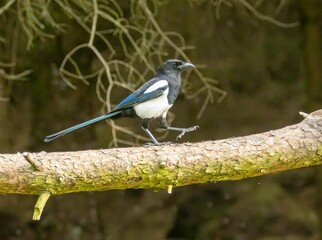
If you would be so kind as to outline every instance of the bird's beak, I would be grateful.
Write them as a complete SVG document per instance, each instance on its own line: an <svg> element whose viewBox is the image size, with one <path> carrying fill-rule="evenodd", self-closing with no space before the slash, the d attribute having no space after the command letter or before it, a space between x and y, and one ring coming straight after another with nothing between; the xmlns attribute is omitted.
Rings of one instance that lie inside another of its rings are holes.
<svg viewBox="0 0 322 240"><path fill-rule="evenodd" d="M189 68L192 68L196 67L192 64L187 62L185 62L181 65L177 67L181 70Z"/></svg>

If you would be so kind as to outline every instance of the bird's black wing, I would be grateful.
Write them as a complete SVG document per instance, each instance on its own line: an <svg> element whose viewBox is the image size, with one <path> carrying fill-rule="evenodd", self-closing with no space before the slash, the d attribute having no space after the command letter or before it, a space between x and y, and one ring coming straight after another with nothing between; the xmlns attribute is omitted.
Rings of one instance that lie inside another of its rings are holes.
<svg viewBox="0 0 322 240"><path fill-rule="evenodd" d="M98 117L71 127L54 134L48 136L43 140L46 142L52 141L52 140L65 135L76 130L78 130L85 127L101 121L104 120L111 118L118 115L119 114L124 110L134 106L140 103L145 102L158 97L161 96L168 86L159 87L152 91L148 92L145 91L150 87L156 82L157 82L157 79L153 79L153 80L148 82L136 91L131 94L118 104L112 111L108 113Z"/></svg>
<svg viewBox="0 0 322 240"><path fill-rule="evenodd" d="M136 91L131 94L119 103L110 113L121 110L127 109L136 105L140 103L142 103L158 97L161 96L168 87L169 86L163 86L159 88L150 92L145 93L140 91Z"/></svg>

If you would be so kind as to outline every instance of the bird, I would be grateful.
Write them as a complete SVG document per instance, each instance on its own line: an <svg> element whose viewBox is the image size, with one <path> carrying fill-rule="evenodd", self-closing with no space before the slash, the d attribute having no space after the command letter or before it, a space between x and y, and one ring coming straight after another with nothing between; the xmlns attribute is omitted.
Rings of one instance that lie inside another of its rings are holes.
<svg viewBox="0 0 322 240"><path fill-rule="evenodd" d="M114 120L123 117L138 118L142 120L141 127L152 140L152 145L159 145L163 144L156 139L149 129L149 125L150 121L156 119L160 120L160 127L167 130L180 132L176 139L183 137L182 136L187 132L195 131L199 126L197 125L187 128L171 127L168 123L166 118L168 111L173 105L180 91L182 83L180 74L184 70L195 67L193 64L176 59L169 59L161 64L157 70L155 76L140 87L135 91L125 98L109 112L103 115L63 130L45 137L44 142L49 142L55 139L75 131L104 120L110 119Z"/></svg>

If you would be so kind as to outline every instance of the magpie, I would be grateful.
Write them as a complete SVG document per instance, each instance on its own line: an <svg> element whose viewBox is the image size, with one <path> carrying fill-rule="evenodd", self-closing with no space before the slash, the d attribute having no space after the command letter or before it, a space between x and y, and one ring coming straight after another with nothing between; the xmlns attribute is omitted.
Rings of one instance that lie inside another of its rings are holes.
<svg viewBox="0 0 322 240"><path fill-rule="evenodd" d="M167 113L172 106L178 95L182 84L180 74L184 69L196 67L193 64L175 59L170 59L161 64L153 78L145 83L139 88L123 100L111 111L103 115L90 120L71 127L51 135L45 137L44 142L49 142L57 138L65 135L74 131L107 119L117 119L121 117L137 117L142 119L142 128L149 136L155 145L159 145L162 144L152 134L149 129L149 122L154 119L159 119L161 128L169 130L181 132L176 138L180 138L187 132L195 131L198 127L197 125L189 128L184 128L170 127L166 119Z"/></svg>

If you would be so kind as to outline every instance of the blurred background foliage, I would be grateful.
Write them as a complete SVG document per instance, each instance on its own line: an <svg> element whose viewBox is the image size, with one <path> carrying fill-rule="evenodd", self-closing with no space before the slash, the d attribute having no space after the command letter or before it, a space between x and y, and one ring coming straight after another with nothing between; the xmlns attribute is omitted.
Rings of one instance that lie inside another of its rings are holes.
<svg viewBox="0 0 322 240"><path fill-rule="evenodd" d="M100 0L96 1L76 0L7 0L0 3L0 149L2 153L22 151L68 151L84 149L93 149L140 144L145 140L136 121L124 119L106 124L102 123L48 144L42 142L44 136L96 116L109 109L123 97L152 76L155 69L161 62L169 58L180 58L191 62L198 66L197 70L184 74L184 91L172 109L171 120L178 126L201 125L197 132L185 136L182 141L195 141L212 140L249 134L277 128L300 121L299 111L311 111L321 108L322 98L321 88L322 44L321 37L322 11L321 0L248 0L179 0L175 1L121 0ZM175 189L171 196L164 191L143 190L113 191L98 193L82 193L51 197L40 222L30 221L36 196L0 196L0 239L237 239L261 239L265 240L294 239L320 239L322 227L319 223L322 217L321 199L321 169L316 167L235 182L218 183L200 186L191 186ZM175 135L159 132L159 137L173 140Z"/></svg>

